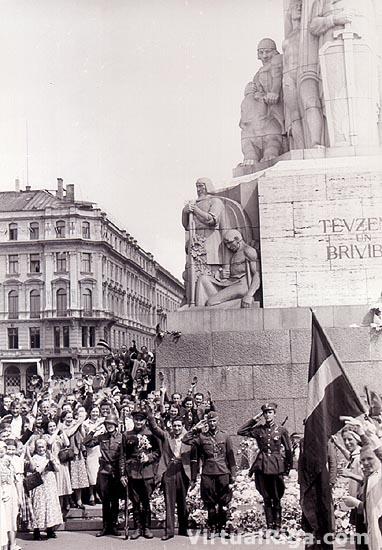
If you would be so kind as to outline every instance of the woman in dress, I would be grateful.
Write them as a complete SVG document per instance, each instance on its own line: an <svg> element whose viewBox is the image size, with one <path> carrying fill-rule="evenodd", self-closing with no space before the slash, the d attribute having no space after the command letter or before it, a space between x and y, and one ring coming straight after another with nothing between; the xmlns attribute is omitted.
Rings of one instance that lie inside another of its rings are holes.
<svg viewBox="0 0 382 550"><path fill-rule="evenodd" d="M82 502L82 489L89 487L88 475L87 472L82 443L84 436L84 432L83 423L86 419L86 411L82 406L77 413L78 418L75 420L72 412L68 411L64 412L61 417L62 423L60 427L69 439L70 445L74 452L74 458L70 463L70 473L71 485L74 492L76 506L84 510L84 506Z"/></svg>
<svg viewBox="0 0 382 550"><path fill-rule="evenodd" d="M99 467L99 458L101 454L99 445L87 449L86 466L89 482L89 505L93 506L96 502L96 484ZM94 432L99 425L103 423L104 419L100 417L100 410L98 406L93 406L89 413L89 417L83 424L86 437L90 432ZM98 430L99 434L105 432L105 427L102 431Z"/></svg>
<svg viewBox="0 0 382 550"><path fill-rule="evenodd" d="M54 528L63 522L59 498L57 490L57 485L55 473L59 467L57 461L52 454L47 448L47 443L45 439L38 439L35 443L35 454L31 457L29 466L30 472L39 472L43 478L43 483L32 490L30 495L33 512L32 524L34 540L41 540L41 530L46 530L47 538L56 538L56 534Z"/></svg>
<svg viewBox="0 0 382 550"><path fill-rule="evenodd" d="M10 550L15 550L19 547L16 544L17 518L18 514L18 496L16 486L16 479L15 472L12 465L10 457L6 455L7 449L6 443L0 440L0 493L1 499L5 506L2 512L0 527L0 537L2 545L7 544ZM3 542L5 539L5 533L7 537L5 543Z"/></svg>
<svg viewBox="0 0 382 550"><path fill-rule="evenodd" d="M69 502L72 491L70 476L69 462L61 463L58 457L58 454L61 450L70 446L70 442L65 432L58 428L55 421L51 419L47 426L47 433L42 437L47 441L48 449L50 450L58 465L58 470L55 472L56 476L57 488L62 512L64 516L68 513L70 506Z"/></svg>

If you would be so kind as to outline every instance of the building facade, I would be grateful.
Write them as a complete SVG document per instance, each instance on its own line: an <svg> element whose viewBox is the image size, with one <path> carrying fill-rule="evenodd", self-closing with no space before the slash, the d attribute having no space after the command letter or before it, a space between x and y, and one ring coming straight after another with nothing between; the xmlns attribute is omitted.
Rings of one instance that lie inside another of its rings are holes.
<svg viewBox="0 0 382 550"><path fill-rule="evenodd" d="M73 378L81 372L96 373L100 368L104 352L95 344L103 338L114 348L130 346L134 339L137 345L152 348L156 323L165 322L167 313L177 308L183 296L183 285L155 261L152 254L143 250L131 235L118 227L98 208L90 202L75 201L73 184L64 185L62 180L58 179L55 193L44 190L21 190L0 192L0 392L29 389L32 376L37 374L46 379L52 376Z"/></svg>

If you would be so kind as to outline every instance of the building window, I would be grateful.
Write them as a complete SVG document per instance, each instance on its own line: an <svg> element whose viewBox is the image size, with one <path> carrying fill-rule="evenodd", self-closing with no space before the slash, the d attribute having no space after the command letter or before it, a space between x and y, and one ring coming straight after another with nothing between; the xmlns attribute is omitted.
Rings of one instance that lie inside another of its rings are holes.
<svg viewBox="0 0 382 550"><path fill-rule="evenodd" d="M90 239L90 223L86 221L85 220L82 224L82 237L85 239Z"/></svg>
<svg viewBox="0 0 382 550"><path fill-rule="evenodd" d="M81 260L81 271L86 273L90 273L91 271L91 253L82 253Z"/></svg>
<svg viewBox="0 0 382 550"><path fill-rule="evenodd" d="M18 238L18 227L17 223L10 223L9 226L9 240L14 241L16 241Z"/></svg>
<svg viewBox="0 0 382 550"><path fill-rule="evenodd" d="M84 289L82 297L83 297L83 308L84 314L88 315L92 313L92 291L89 289Z"/></svg>
<svg viewBox="0 0 382 550"><path fill-rule="evenodd" d="M89 327L89 347L95 347L96 342L95 341L96 331L95 333L95 328L96 327L93 326Z"/></svg>
<svg viewBox="0 0 382 550"><path fill-rule="evenodd" d="M61 343L60 334L60 327L55 326L54 329L54 348L58 349L59 347L60 349L60 341Z"/></svg>
<svg viewBox="0 0 382 550"><path fill-rule="evenodd" d="M66 272L67 270L67 252L59 252L57 253L56 254L56 271L59 272Z"/></svg>
<svg viewBox="0 0 382 550"><path fill-rule="evenodd" d="M63 347L65 348L69 348L70 344L69 331L69 326L64 326L62 327L63 337Z"/></svg>
<svg viewBox="0 0 382 550"><path fill-rule="evenodd" d="M40 254L36 253L32 254L30 254L30 273L40 273Z"/></svg>
<svg viewBox="0 0 382 550"><path fill-rule="evenodd" d="M40 300L40 292L37 290L32 290L30 293L30 317L33 318L40 318L41 305Z"/></svg>
<svg viewBox="0 0 382 550"><path fill-rule="evenodd" d="M32 222L29 227L30 235L30 240L38 240L39 238L39 224L36 222Z"/></svg>
<svg viewBox="0 0 382 550"><path fill-rule="evenodd" d="M82 326L82 340L81 345L86 348L88 343L88 327L86 326Z"/></svg>
<svg viewBox="0 0 382 550"><path fill-rule="evenodd" d="M8 348L11 349L18 349L18 329L16 328L8 328Z"/></svg>
<svg viewBox="0 0 382 550"><path fill-rule="evenodd" d="M57 238L65 238L65 230L66 226L65 221L61 220L58 220L56 223L55 227L56 235Z"/></svg>
<svg viewBox="0 0 382 550"><path fill-rule="evenodd" d="M67 293L66 289L62 288L58 289L56 293L57 307L57 315L60 316L66 316L67 314Z"/></svg>
<svg viewBox="0 0 382 550"><path fill-rule="evenodd" d="M32 327L28 330L30 330L30 345L31 349L39 349L40 347L40 328L38 327Z"/></svg>
<svg viewBox="0 0 382 550"><path fill-rule="evenodd" d="M9 319L18 319L19 317L19 305L18 292L14 290L13 290L8 293L8 315Z"/></svg>
<svg viewBox="0 0 382 550"><path fill-rule="evenodd" d="M19 270L18 254L13 254L8 256L8 270L9 274L18 274Z"/></svg>

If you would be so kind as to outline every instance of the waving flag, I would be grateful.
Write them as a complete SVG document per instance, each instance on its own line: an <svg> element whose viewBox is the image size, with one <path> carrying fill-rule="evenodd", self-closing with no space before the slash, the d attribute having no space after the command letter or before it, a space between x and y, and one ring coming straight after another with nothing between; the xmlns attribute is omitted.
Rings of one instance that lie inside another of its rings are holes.
<svg viewBox="0 0 382 550"><path fill-rule="evenodd" d="M336 433L344 426L339 417L344 415L357 417L365 412L364 407L346 375L339 359L312 310L312 333L311 350L308 379L308 396L303 445L300 460L300 483L304 530L313 533L317 536L322 536L333 531L333 521L331 493L328 463L330 459L328 455L328 444L330 437Z"/></svg>

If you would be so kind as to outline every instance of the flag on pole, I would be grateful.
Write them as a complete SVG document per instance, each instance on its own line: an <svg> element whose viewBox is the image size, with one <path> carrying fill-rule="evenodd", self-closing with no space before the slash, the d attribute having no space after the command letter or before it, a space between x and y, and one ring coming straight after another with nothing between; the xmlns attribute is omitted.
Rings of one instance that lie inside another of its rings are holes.
<svg viewBox="0 0 382 550"><path fill-rule="evenodd" d="M319 536L332 532L334 528L333 524L332 503L328 463L328 444L330 437L336 433L344 426L339 417L344 415L357 417L365 412L362 403L351 384L335 351L323 329L312 310L312 334L308 381L308 395L303 444L300 460L300 485L304 530Z"/></svg>
<svg viewBox="0 0 382 550"><path fill-rule="evenodd" d="M107 340L102 339L98 341L97 346L98 347L102 347L111 353L112 353L112 349L106 341Z"/></svg>

